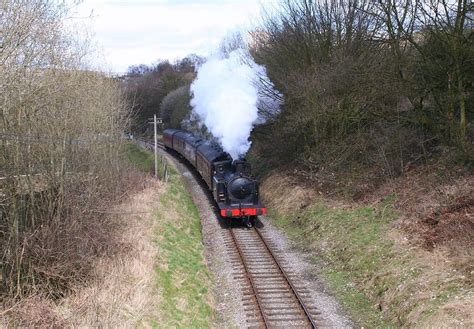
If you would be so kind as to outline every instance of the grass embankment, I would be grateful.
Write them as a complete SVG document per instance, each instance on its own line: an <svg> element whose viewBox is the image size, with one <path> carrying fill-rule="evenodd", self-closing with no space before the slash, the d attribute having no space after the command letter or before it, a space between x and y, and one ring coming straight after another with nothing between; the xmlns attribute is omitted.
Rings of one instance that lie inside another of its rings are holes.
<svg viewBox="0 0 474 329"><path fill-rule="evenodd" d="M364 208L353 211L348 211L332 209L322 203L310 207L298 215L294 214L280 215L275 210L271 211L271 215L276 225L283 229L297 242L299 247L309 250L315 247L323 252L313 254L313 260L324 264L322 274L344 306L358 323L372 327L388 325L378 313L374 311L370 299L355 287L354 281L365 282L372 272L381 267L381 263L385 261L392 253L388 244L380 238L381 227L389 221L389 214L377 214L371 209ZM374 289L383 290L385 285L381 282Z"/></svg>
<svg viewBox="0 0 474 329"><path fill-rule="evenodd" d="M212 279L204 260L204 250L202 239L200 221L197 209L193 203L180 178L175 172L171 171L169 183L166 193L161 200L160 209L157 213L158 223L156 244L160 250L157 271L157 282L162 292L162 302L160 306L165 315L165 322L156 325L175 327L208 327L213 318L213 311L211 307L210 290Z"/></svg>
<svg viewBox="0 0 474 329"><path fill-rule="evenodd" d="M128 143L124 145L124 153L131 165L141 171L146 172L152 172L154 165L154 156L152 153L145 150L132 143Z"/></svg>
<svg viewBox="0 0 474 329"><path fill-rule="evenodd" d="M320 266L320 274L353 319L361 326L372 327L398 326L403 325L411 326L454 325L469 325L465 321L469 321L469 283L467 278L450 267L441 255L433 255L411 244L392 224L398 216L393 207L395 196L386 197L380 204L374 207L348 207L332 206L313 195L305 200L305 194L280 177L271 177L262 186L262 193L266 199L274 225L283 229L298 246L311 254L312 260Z"/></svg>
<svg viewBox="0 0 474 329"><path fill-rule="evenodd" d="M127 158L131 165L141 171L149 173L154 173L154 154L137 146L136 144L131 143L127 143L124 147L124 152ZM159 154L158 157L158 175L160 178L164 177L164 173L165 169L166 161L163 155Z"/></svg>
<svg viewBox="0 0 474 329"><path fill-rule="evenodd" d="M210 290L212 279L204 260L204 249L198 212L180 177L173 168L169 168L169 180L154 212L156 220L155 242L158 249L156 273L156 282L161 295L160 308L162 316L159 323L155 321L154 325L158 327L209 327L212 321L213 315ZM129 145L127 151L131 162L143 170L148 171L153 167L153 155L133 145Z"/></svg>

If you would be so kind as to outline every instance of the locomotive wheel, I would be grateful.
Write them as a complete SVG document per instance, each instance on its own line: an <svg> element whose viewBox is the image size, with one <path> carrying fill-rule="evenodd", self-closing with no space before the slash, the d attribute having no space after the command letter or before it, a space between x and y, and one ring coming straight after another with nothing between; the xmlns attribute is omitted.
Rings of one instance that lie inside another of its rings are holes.
<svg viewBox="0 0 474 329"><path fill-rule="evenodd" d="M256 216L251 216L250 218L250 222L252 226L255 226L256 222Z"/></svg>
<svg viewBox="0 0 474 329"><path fill-rule="evenodd" d="M254 218L251 216L246 216L244 219L244 224L249 228L250 228L254 225L254 221L252 219Z"/></svg>
<svg viewBox="0 0 474 329"><path fill-rule="evenodd" d="M223 225L226 227L231 227L232 223L232 222L229 218L225 217L221 217Z"/></svg>

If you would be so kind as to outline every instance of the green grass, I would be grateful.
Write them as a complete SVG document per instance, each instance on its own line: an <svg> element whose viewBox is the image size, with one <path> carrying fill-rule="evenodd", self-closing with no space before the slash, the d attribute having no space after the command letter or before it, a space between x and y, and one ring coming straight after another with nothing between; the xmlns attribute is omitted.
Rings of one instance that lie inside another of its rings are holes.
<svg viewBox="0 0 474 329"><path fill-rule="evenodd" d="M146 172L152 172L154 167L154 157L152 153L147 151L132 143L128 143L124 145L124 153L127 159L131 165L141 171Z"/></svg>
<svg viewBox="0 0 474 329"><path fill-rule="evenodd" d="M202 240L200 220L198 212L179 175L174 168L168 166L169 180L165 187L166 191L162 195L156 213L157 226L155 243L159 251L156 272L156 286L160 294L160 313L162 317L162 321L153 323L153 327L162 328L190 327L195 328L210 327L214 318L214 312L210 304L211 297L212 277L204 261L204 248ZM125 145L124 153L132 166L144 172L154 172L154 157L152 153L142 149L134 144L130 143ZM159 162L159 176L163 177L163 165Z"/></svg>
<svg viewBox="0 0 474 329"><path fill-rule="evenodd" d="M428 265L420 262L419 255L409 248L394 247L393 241L388 235L392 229L391 225L397 215L392 206L396 196L388 196L378 208L366 207L349 209L333 208L321 202L308 207L297 214L282 215L273 210L270 214L275 224L286 232L299 248L309 251L313 255L311 260L320 265L320 274L329 285L331 290L352 318L359 325L366 327L393 327L413 324L413 315L420 321L428 320L449 298L461 294L465 286L464 282L448 274L440 276Z"/></svg>
<svg viewBox="0 0 474 329"><path fill-rule="evenodd" d="M132 143L128 143L124 145L124 153L127 160L133 167L143 172L154 173L154 154ZM165 161L160 153L158 156L158 176L162 179L164 172L164 165L166 161ZM173 171L172 167L168 167L169 172Z"/></svg>
<svg viewBox="0 0 474 329"><path fill-rule="evenodd" d="M277 225L285 230L297 243L300 248L307 250L318 249L317 253L313 253L313 260L320 264L324 264L320 273L328 283L338 299L358 324L370 327L386 327L393 324L384 320L381 313L373 307L373 302L368 295L375 294L384 289L384 284L383 280L374 286L374 290L364 291L359 289L357 284L369 279L370 275L384 264L393 252L389 243L379 237L382 228L390 222L390 211L377 212L370 208L363 208L352 210L332 209L320 202L312 206L297 217L290 216L282 216L273 212L272 217Z"/></svg>
<svg viewBox="0 0 474 329"><path fill-rule="evenodd" d="M165 320L161 323L155 323L154 327L210 327L214 314L210 304L210 291L212 284L212 277L204 262L204 248L202 240L200 221L197 209L178 175L174 170L170 170L170 177L166 192L162 197L157 215L158 226L156 244L160 251L159 255L156 280L156 284L161 292L161 298L160 307Z"/></svg>

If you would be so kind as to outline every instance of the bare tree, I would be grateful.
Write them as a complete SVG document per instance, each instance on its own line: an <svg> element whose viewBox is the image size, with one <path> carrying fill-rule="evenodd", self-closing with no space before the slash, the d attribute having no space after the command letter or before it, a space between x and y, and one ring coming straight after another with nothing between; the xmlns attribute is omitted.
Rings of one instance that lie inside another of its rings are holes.
<svg viewBox="0 0 474 329"><path fill-rule="evenodd" d="M389 43L394 52L394 57L399 63L411 53L417 57L419 72L416 76L416 82L418 86L419 108L423 110L425 99L432 98L440 115L447 124L447 140L454 140L459 139L463 145L467 138L466 133L467 125L466 102L467 88L472 85L473 63L474 59L473 38L473 32L469 22L473 19L468 15L474 8L474 4L467 0L432 0L428 1L410 0L393 0L381 2L378 6L379 11L374 11L374 15L378 15L385 28L384 37ZM404 66L399 66L400 77L408 81L411 75L406 62ZM459 121L458 128L454 122L457 117Z"/></svg>
<svg viewBox="0 0 474 329"><path fill-rule="evenodd" d="M472 116L472 79L474 75L473 34L469 23L472 5L463 0L392 0L386 1L326 0L320 1L306 0L300 1L286 0L264 17L261 27L252 33L250 51L256 62L264 65L272 82L284 100L282 110L269 131L268 145L259 149L270 157L277 153L280 160L289 161L294 158L313 172L329 167L341 173L348 166L382 166L382 175L393 176L403 172L406 164L429 155L435 146L457 145L464 155L472 156L469 146L469 121Z"/></svg>
<svg viewBox="0 0 474 329"><path fill-rule="evenodd" d="M20 297L34 290L46 291L53 296L62 295L72 281L83 279L88 270L88 259L96 250L90 243L90 229L101 232L100 219L92 210L114 196L119 187L121 135L126 123L126 105L118 83L104 74L88 71L83 59L88 52L87 42L78 41L65 34L64 21L68 14L68 6L53 0L35 0L29 1L3 0L1 11L0 71L2 82L0 88L0 250L2 277L2 292L12 297Z"/></svg>

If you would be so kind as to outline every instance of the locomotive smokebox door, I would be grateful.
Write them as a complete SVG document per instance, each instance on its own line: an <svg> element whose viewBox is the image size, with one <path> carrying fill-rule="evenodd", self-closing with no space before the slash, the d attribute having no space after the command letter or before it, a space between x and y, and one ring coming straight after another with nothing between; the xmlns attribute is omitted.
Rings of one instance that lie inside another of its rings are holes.
<svg viewBox="0 0 474 329"><path fill-rule="evenodd" d="M241 177L239 176L231 181L229 184L229 191L231 195L234 198L238 200L242 200L246 199L253 194L254 190L254 182L251 180L245 177Z"/></svg>

